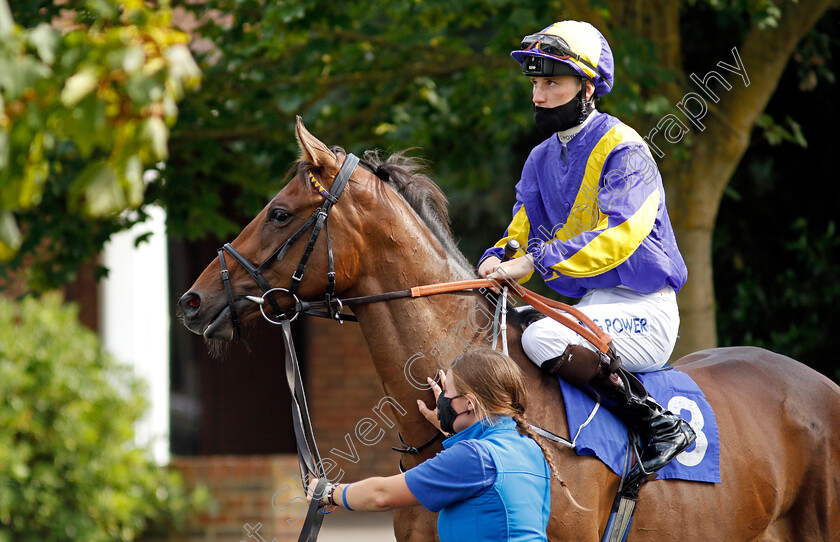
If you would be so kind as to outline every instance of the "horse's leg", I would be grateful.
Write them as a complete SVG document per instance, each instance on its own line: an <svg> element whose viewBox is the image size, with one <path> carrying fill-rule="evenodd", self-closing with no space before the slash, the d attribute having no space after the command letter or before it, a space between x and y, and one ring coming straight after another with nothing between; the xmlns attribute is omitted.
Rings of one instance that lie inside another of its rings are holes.
<svg viewBox="0 0 840 542"><path fill-rule="evenodd" d="M407 508L395 510L393 518L395 537L398 542L437 542L437 515L419 506L417 507Z"/></svg>

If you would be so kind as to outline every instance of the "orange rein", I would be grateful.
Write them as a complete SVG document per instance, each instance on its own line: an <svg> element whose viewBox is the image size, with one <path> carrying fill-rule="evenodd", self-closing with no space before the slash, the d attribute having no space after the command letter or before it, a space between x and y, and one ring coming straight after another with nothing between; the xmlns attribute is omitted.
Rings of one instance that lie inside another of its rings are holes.
<svg viewBox="0 0 840 542"><path fill-rule="evenodd" d="M468 280L434 284L410 288L412 298L487 287L491 288L506 284L513 293L542 313L576 332L596 347L602 354L608 354L612 339L587 316L579 310L569 305L542 296L508 280L500 282L488 279L474 279ZM582 324L564 315L557 312L559 309L576 317Z"/></svg>

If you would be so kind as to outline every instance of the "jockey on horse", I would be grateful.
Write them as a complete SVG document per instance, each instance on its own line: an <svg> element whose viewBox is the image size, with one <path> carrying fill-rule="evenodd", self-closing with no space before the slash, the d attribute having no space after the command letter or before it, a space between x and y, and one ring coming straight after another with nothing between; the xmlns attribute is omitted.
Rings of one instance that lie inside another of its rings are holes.
<svg viewBox="0 0 840 542"><path fill-rule="evenodd" d="M609 334L621 357L621 363L611 363L577 334L548 317L527 326L522 337L523 348L533 363L594 395L638 433L642 441L641 464L645 474L658 470L695 441L695 433L685 421L661 407L632 373L661 369L671 355L677 338L679 322L676 294L687 279L687 270L677 245L667 212L661 176L643 138L617 118L595 110L594 99L609 93L613 85L614 60L609 44L597 29L585 22L562 21L524 38L520 49L511 53L533 85L534 122L549 137L531 151L517 186L513 217L503 238L483 254L478 267L480 277L526 281L536 269L551 288L568 297L583 297L576 306ZM502 263L505 245L513 238L524 248L513 259Z"/></svg>

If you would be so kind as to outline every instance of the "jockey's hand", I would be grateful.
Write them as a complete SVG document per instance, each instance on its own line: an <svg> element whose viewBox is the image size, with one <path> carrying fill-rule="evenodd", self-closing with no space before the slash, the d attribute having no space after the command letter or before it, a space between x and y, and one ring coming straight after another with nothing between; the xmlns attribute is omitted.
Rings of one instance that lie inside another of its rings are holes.
<svg viewBox="0 0 840 542"><path fill-rule="evenodd" d="M487 278L487 276L494 272L501 262L500 258L493 256L488 256L480 265L478 269L478 273L481 278Z"/></svg>
<svg viewBox="0 0 840 542"><path fill-rule="evenodd" d="M535 269L533 257L529 254L512 259L503 263L499 263L492 273L489 274L485 277L492 280L502 281L509 279L516 281L529 274Z"/></svg>
<svg viewBox="0 0 840 542"><path fill-rule="evenodd" d="M438 398L442 392L441 386L430 377L427 377L427 381L434 394L435 402L435 407L433 411L428 408L423 400L417 400L418 409L427 420L439 430L440 430L440 423L438 418L437 401ZM445 385L446 376L444 371L439 370L439 379L441 385Z"/></svg>

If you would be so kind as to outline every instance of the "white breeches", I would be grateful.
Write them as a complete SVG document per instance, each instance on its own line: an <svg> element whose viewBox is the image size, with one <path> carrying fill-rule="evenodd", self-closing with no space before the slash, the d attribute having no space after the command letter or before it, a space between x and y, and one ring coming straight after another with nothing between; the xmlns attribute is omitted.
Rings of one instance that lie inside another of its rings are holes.
<svg viewBox="0 0 840 542"><path fill-rule="evenodd" d="M674 290L670 286L649 294L642 294L623 287L592 289L574 306L588 316L611 337L622 362L622 367L631 372L655 371L665 365L673 351L678 334L679 314ZM523 349L532 362L540 366L546 361L561 356L569 345L582 345L595 349L590 343L570 329L550 318L543 318L527 327L522 336Z"/></svg>

